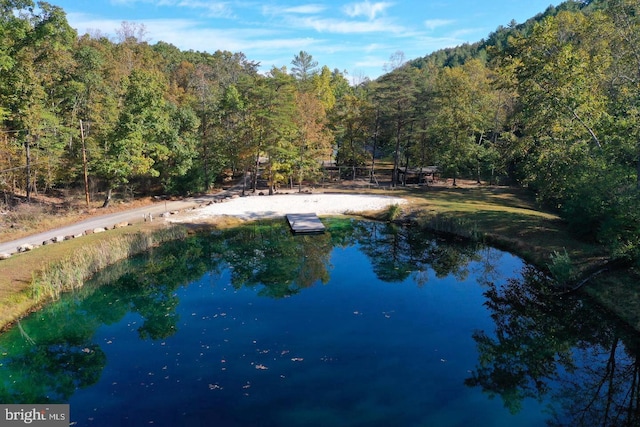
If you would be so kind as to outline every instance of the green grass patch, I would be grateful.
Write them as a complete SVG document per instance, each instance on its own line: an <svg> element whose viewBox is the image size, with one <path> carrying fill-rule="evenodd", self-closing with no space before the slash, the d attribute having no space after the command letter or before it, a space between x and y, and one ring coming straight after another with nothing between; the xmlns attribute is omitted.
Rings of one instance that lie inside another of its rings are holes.
<svg viewBox="0 0 640 427"><path fill-rule="evenodd" d="M421 224L455 234L480 239L516 254L539 267L544 269L551 260L552 254L566 251L572 261L577 273L585 270L602 261L605 254L601 246L577 240L569 234L563 221L555 213L542 210L537 206L533 197L524 190L501 187L483 187L467 189L416 189L396 190L396 195L401 195L410 200L410 208Z"/></svg>

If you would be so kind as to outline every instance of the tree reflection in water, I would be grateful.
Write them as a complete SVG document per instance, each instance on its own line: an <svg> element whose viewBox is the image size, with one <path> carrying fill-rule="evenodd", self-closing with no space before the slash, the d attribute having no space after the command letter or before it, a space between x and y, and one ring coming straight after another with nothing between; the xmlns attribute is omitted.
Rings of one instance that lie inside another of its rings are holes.
<svg viewBox="0 0 640 427"><path fill-rule="evenodd" d="M409 228L373 222L356 222L355 227L355 241L369 258L377 277L386 282L400 282L412 275L418 285L424 285L428 279L426 273L433 271L436 277L441 278L451 275L462 281L469 275L469 264L473 261L477 261L480 257L479 246L474 244L445 241L432 235Z"/></svg>
<svg viewBox="0 0 640 427"><path fill-rule="evenodd" d="M551 396L551 417L548 424L555 426L640 426L640 366L638 358L640 342L637 332L613 319L582 295L559 295L553 292L552 283L540 272L530 267L525 267L521 279L511 279L501 288L489 281L485 282L487 303L496 327L494 334L476 330L473 336L479 351L478 367L466 381L467 386L480 387L488 394L501 397L506 407L513 412L518 412L525 397L540 400Z"/></svg>

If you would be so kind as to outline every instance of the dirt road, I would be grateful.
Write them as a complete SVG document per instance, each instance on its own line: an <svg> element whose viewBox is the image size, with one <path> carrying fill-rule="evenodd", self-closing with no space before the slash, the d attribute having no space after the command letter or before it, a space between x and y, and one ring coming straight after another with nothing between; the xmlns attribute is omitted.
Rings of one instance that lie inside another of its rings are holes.
<svg viewBox="0 0 640 427"><path fill-rule="evenodd" d="M58 228L0 244L0 254L12 254L18 251L18 248L23 245L27 245L40 246L45 241L58 237L79 235L83 233L87 230L93 230L97 228L111 228L116 224L124 222L135 223L144 221L144 217L150 214L154 220L161 220L160 215L165 212L178 211L209 203L217 198L223 197L219 194L214 195L208 195L190 198L178 201L162 201L143 207L120 212L93 217L74 224Z"/></svg>

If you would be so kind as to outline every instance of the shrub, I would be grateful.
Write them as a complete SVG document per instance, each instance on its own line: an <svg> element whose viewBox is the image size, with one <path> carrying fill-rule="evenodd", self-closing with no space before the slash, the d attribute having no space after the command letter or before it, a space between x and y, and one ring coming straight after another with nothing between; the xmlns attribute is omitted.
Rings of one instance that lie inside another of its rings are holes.
<svg viewBox="0 0 640 427"><path fill-rule="evenodd" d="M575 277L575 273L573 263L565 248L562 252L554 251L551 257L551 262L547 266L552 277L557 283L563 285L571 282Z"/></svg>
<svg viewBox="0 0 640 427"><path fill-rule="evenodd" d="M388 206L387 210L386 215L388 221L393 221L399 217L402 211L400 206L397 204L393 204Z"/></svg>

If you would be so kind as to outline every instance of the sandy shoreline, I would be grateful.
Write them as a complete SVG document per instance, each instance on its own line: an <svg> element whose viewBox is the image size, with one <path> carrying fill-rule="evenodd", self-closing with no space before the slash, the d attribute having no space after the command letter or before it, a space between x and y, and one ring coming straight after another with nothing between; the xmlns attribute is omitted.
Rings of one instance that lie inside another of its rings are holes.
<svg viewBox="0 0 640 427"><path fill-rule="evenodd" d="M215 204L185 212L178 217L172 217L169 221L182 223L191 222L217 216L231 216L247 220L254 219L281 217L291 213L315 213L319 215L332 215L369 211L382 210L391 205L400 205L406 203L405 198L377 195L333 194L323 194L287 194L267 196L252 196L235 198L225 202Z"/></svg>

